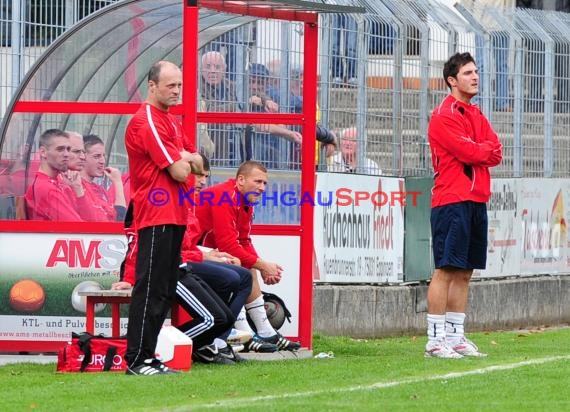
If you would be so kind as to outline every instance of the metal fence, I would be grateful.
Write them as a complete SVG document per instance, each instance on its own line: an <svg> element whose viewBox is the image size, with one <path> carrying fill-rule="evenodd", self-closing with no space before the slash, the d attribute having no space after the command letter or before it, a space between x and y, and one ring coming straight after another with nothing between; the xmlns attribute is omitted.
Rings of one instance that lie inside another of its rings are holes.
<svg viewBox="0 0 570 412"><path fill-rule="evenodd" d="M359 15L321 15L319 49L319 121L343 138L343 150L328 158L323 151L319 160L321 170L344 171L353 167L356 172L403 176L432 174L426 131L430 113L448 91L441 76L444 60L457 51L469 51L477 58L481 79L479 103L503 141L505 156L502 165L492 171L496 177L528 176L569 177L570 140L566 135L570 119L570 15L558 12L519 9L506 11L485 7L453 7L434 0L336 0L329 3L366 7L366 13ZM223 57L223 74L232 85L228 92L235 94L232 107L226 107L217 96L209 96L205 63L216 71L216 64L203 62L199 83L202 93L201 110L272 110L292 112L299 109L299 90L302 84L301 54L315 50L302 50L303 26L292 22L260 20L227 32L221 24L217 35L201 42L200 56ZM31 65L58 35L85 16L116 0L12 0L3 2L0 14L0 116L4 116L8 102ZM299 130L292 127L200 125L199 132L202 148L207 151L210 143L215 143L214 165L233 166L244 156L262 160L273 169L297 169L299 164ZM342 151L355 151L357 160L355 168L343 159Z"/></svg>
<svg viewBox="0 0 570 412"><path fill-rule="evenodd" d="M2 74L0 78L0 119L4 116L8 103L28 70L52 42L67 29L85 17L109 4L117 2L119 0L2 0L0 7L0 70Z"/></svg>

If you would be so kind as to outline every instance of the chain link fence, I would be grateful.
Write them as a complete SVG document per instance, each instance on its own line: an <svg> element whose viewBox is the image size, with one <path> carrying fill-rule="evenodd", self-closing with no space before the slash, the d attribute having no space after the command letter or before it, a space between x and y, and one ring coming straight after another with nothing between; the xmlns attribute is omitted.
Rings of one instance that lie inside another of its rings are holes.
<svg viewBox="0 0 570 412"><path fill-rule="evenodd" d="M329 157L322 148L318 161L320 170L343 171L351 169L359 173L401 176L426 176L432 173L426 132L430 113L448 92L442 77L443 63L455 52L470 51L477 59L480 75L480 92L478 102L503 141L505 158L502 165L493 170L494 177L569 177L570 141L566 133L570 119L570 15L565 13L522 9L502 10L481 6L454 6L434 0L337 0L325 2L365 7L365 14L321 14L319 50L303 50L303 26L297 23L269 20L259 20L228 31L221 22L201 32L200 110L299 112L301 106L300 93L302 86L302 53L317 52L319 57L319 96L318 121L341 137L341 151ZM84 17L116 1L76 0L10 0L2 2L0 13L0 117L5 116L6 107L28 70L54 39ZM198 126L203 150L211 142L218 148L212 153L214 165L234 167L242 158L250 157L263 161L272 169L299 169L299 129L292 126L209 125ZM215 76L217 70L228 82L224 92L232 95L232 107L223 104L228 98L208 94L208 76ZM356 161L353 166L343 159L343 151L355 152ZM205 54L211 57L221 56L224 63L204 62ZM119 152L110 159L125 159Z"/></svg>

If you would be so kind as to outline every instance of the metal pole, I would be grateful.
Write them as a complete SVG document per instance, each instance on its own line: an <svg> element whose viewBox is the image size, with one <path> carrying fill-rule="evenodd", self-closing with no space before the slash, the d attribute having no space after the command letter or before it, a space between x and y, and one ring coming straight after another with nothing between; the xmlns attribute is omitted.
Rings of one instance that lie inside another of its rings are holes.
<svg viewBox="0 0 570 412"><path fill-rule="evenodd" d="M368 90L366 86L367 58L368 52L367 41L367 37L365 33L365 22L362 15L352 17L357 21L357 71L358 75L357 92L357 112L356 123L358 143L359 148L357 154L357 172L370 174L372 171L364 169L367 163L366 161L368 152L367 147L367 112L368 114L367 100Z"/></svg>
<svg viewBox="0 0 570 412"><path fill-rule="evenodd" d="M23 42L24 24L23 17L25 9L25 0L12 0L12 23L11 27L12 65L12 80L11 87L12 91L16 90L22 79L24 70L22 59L24 52L23 48L24 46Z"/></svg>
<svg viewBox="0 0 570 412"><path fill-rule="evenodd" d="M78 8L75 0L65 0L65 19L64 24L67 30L71 27L78 21L79 17Z"/></svg>

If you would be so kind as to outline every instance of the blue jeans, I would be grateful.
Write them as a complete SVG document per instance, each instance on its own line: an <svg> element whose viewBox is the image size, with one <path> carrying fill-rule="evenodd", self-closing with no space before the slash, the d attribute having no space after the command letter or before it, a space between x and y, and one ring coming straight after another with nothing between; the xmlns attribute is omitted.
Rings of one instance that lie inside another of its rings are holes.
<svg viewBox="0 0 570 412"><path fill-rule="evenodd" d="M342 14L335 14L333 17L333 24L332 61L332 76L343 78L345 74L348 79L356 77L357 40L357 23L352 17ZM342 42L343 33L344 35L344 48Z"/></svg>
<svg viewBox="0 0 570 412"><path fill-rule="evenodd" d="M202 262L187 262L187 270L205 281L229 307L232 314L237 318L249 295L252 289L252 277L250 271L240 266L208 261ZM231 331L231 328L219 337L225 340Z"/></svg>

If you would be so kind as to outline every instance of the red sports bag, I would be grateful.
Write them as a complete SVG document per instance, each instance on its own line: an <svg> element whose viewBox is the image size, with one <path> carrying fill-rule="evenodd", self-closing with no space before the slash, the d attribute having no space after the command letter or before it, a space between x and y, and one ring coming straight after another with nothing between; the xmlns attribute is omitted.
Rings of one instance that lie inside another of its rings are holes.
<svg viewBox="0 0 570 412"><path fill-rule="evenodd" d="M86 333L77 334L72 332L72 341L67 343L58 353L57 372L90 372L113 371L125 371L127 367L124 357L126 350L127 343L125 338L112 338L101 335L93 335Z"/></svg>

